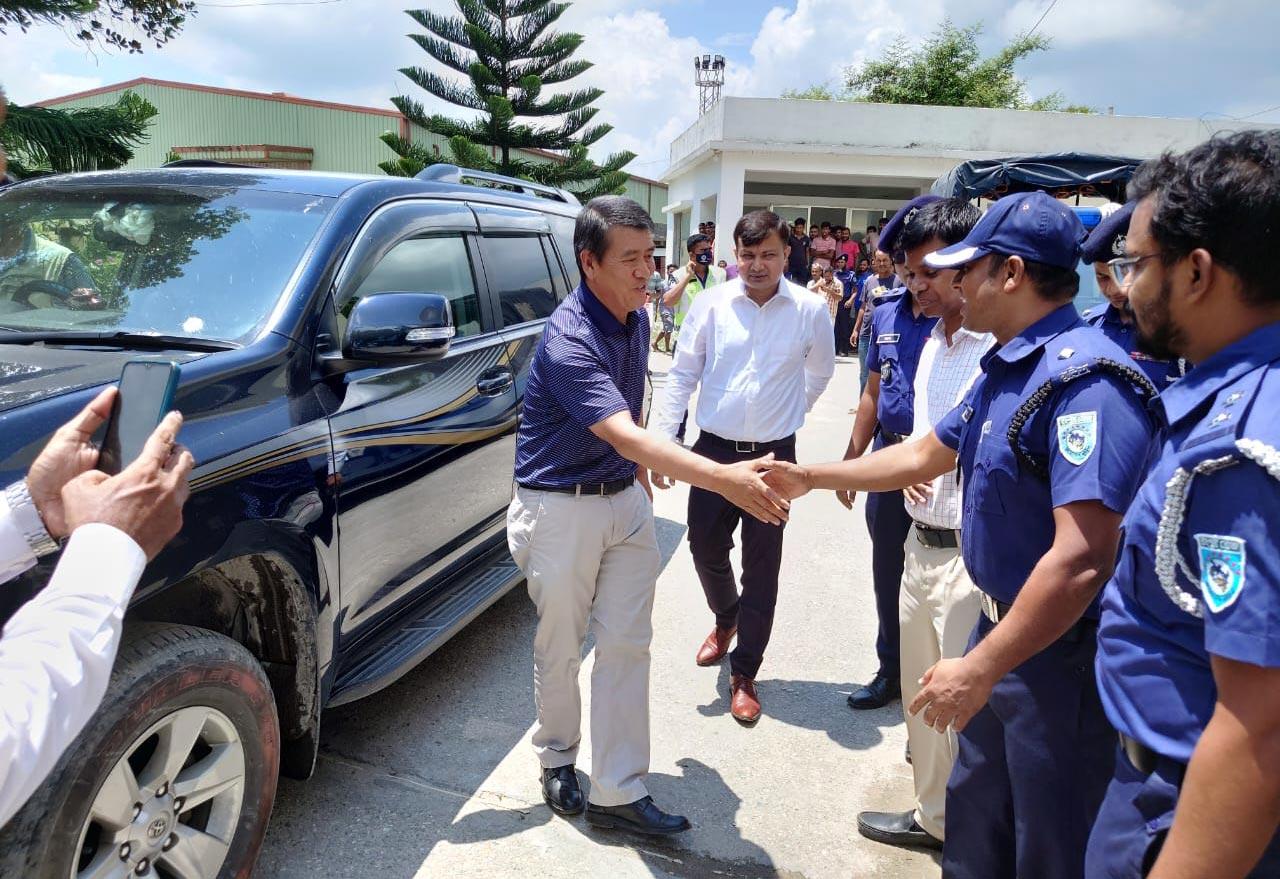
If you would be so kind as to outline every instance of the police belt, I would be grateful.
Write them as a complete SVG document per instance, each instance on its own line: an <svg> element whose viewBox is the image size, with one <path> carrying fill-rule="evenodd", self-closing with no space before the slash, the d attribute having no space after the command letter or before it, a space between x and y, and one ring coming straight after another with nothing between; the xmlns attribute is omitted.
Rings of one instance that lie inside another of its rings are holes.
<svg viewBox="0 0 1280 879"><path fill-rule="evenodd" d="M576 496L609 496L620 493L635 483L635 476L633 475L622 479L599 483L591 483L561 486L531 483L519 483L520 487L530 490L569 494Z"/></svg>
<svg viewBox="0 0 1280 879"><path fill-rule="evenodd" d="M899 444L907 440L909 435L896 433L881 429L879 432L883 445L886 446Z"/></svg>
<svg viewBox="0 0 1280 879"><path fill-rule="evenodd" d="M1096 631L1099 621L1082 617L1056 640L1063 642L1076 643L1087 637L1096 637ZM1001 601L978 589L983 614L992 624L998 624L1009 612L1011 605Z"/></svg>
<svg viewBox="0 0 1280 879"><path fill-rule="evenodd" d="M710 445L740 454L748 454L763 453L774 450L792 447L795 445L795 433L775 440L758 442L734 440L724 438L703 430L699 435L697 442L705 442Z"/></svg>
<svg viewBox="0 0 1280 879"><path fill-rule="evenodd" d="M923 546L936 549L951 549L960 547L960 531L956 529L945 529L922 524L918 520L913 520L917 540Z"/></svg>

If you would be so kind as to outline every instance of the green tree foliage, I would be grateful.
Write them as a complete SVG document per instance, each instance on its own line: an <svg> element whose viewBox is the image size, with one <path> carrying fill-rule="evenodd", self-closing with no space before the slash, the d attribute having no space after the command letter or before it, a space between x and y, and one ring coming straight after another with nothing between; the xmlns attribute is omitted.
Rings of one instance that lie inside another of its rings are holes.
<svg viewBox="0 0 1280 879"><path fill-rule="evenodd" d="M882 103L1082 112L1093 112L1087 107L1066 104L1061 94L1056 92L1036 100L1028 99L1025 82L1014 71L1015 65L1025 57L1048 48L1051 42L1043 36L1019 36L993 55L983 58L977 43L982 27L981 23L958 29L950 20L945 20L921 45L913 47L901 37L880 58L846 69L846 86L854 100Z"/></svg>
<svg viewBox="0 0 1280 879"><path fill-rule="evenodd" d="M0 0L0 36L14 29L24 31L38 23L49 23L69 29L75 37L88 43L96 42L132 53L142 52L144 39L158 47L175 37L197 5L193 0Z"/></svg>
<svg viewBox="0 0 1280 879"><path fill-rule="evenodd" d="M154 105L132 92L124 92L116 103L108 106L65 110L50 108L9 104L0 134L0 148L8 157L10 170L18 178L42 172L69 172L117 168L131 159L135 148L146 140L150 120L158 113Z"/></svg>
<svg viewBox="0 0 1280 879"><path fill-rule="evenodd" d="M829 101L841 99L843 95L835 93L827 84L814 84L804 89L785 89L780 96L785 99L814 100Z"/></svg>
<svg viewBox="0 0 1280 879"><path fill-rule="evenodd" d="M544 91L545 87L563 85L591 67L591 62L572 58L584 39L581 35L548 30L571 4L546 0L454 0L461 17L444 16L424 9L407 12L426 31L409 37L445 68L467 77L464 82L417 66L399 71L431 95L476 114L470 122L427 112L420 102L402 94L391 101L412 122L448 140L453 161L459 165L567 188L582 198L622 191L628 175L621 169L634 158L634 152L617 152L598 165L589 158L587 149L613 130L609 125L591 123L598 110L591 105L604 93L599 89ZM379 166L387 174L411 176L439 159L429 149L389 132L380 138L398 157ZM561 160L538 162L521 150L549 150Z"/></svg>

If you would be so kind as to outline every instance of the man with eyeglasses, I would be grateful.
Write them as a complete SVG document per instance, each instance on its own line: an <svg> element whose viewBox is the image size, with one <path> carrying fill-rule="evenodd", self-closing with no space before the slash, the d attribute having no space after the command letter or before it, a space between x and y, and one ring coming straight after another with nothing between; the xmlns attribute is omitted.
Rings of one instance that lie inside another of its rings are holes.
<svg viewBox="0 0 1280 879"><path fill-rule="evenodd" d="M1007 195L994 204L963 241L925 256L923 264L935 270L957 269L966 330L992 333L998 344L982 358L982 372L962 402L925 435L855 460L801 467L778 461L765 480L789 498L813 489L888 491L926 482L961 466L961 553L983 608L963 658L943 658L924 673L920 690L907 709L940 733L955 727L959 752L947 787L942 874L950 879L1081 879L1086 841L1112 772L1116 736L1102 711L1092 667L1096 643L1099 591L1115 562L1120 522L1143 476L1153 429L1143 404L1153 394L1149 383L1122 349L1085 325L1073 307L1083 227L1070 208L1043 192Z"/></svg>
<svg viewBox="0 0 1280 879"><path fill-rule="evenodd" d="M1152 352L1141 336L1128 301L1127 284L1134 270L1133 262L1125 258L1124 247L1134 205L1130 202L1122 206L1112 205L1113 209L1090 234L1083 247L1082 262L1093 265L1097 284L1108 303L1086 310L1082 315L1085 320L1130 354L1158 391L1185 375L1188 365L1184 358L1160 356Z"/></svg>
<svg viewBox="0 0 1280 879"><path fill-rule="evenodd" d="M1123 258L1114 265L1126 285L1139 327L1156 352L1193 359L1196 368L1161 394L1156 408L1164 427L1146 481L1123 523L1124 543L1115 574L1104 593L1097 670L1103 706L1120 735L1112 781L1089 842L1087 860L1089 879L1204 877L1228 879L1280 877L1280 639L1280 561L1274 536L1280 523L1280 288L1275 279L1274 250L1280 223L1280 131L1247 131L1212 139L1182 155L1165 155L1141 166L1128 191L1136 202Z"/></svg>

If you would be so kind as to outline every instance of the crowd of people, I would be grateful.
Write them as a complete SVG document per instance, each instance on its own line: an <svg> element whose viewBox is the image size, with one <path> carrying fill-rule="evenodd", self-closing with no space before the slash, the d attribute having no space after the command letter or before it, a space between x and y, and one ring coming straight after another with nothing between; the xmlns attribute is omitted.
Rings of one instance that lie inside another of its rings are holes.
<svg viewBox="0 0 1280 879"><path fill-rule="evenodd" d="M866 491L880 670L847 700L856 711L904 700L915 793L909 809L858 814L860 833L888 845L941 849L944 877L1068 879L1280 877L1280 655L1272 626L1280 611L1273 527L1280 522L1280 427L1270 402L1280 395L1280 306L1267 256L1280 222L1280 133L1240 132L1144 163L1130 186L1130 204L1114 209L1088 237L1072 209L1041 191L1003 196L983 214L963 200L920 197L878 231L871 273L859 286L850 338L865 355L865 379L843 461L797 464L794 437L835 372L835 322L845 295L836 235L821 234L796 261L799 227L766 210L746 214L732 229L737 279L714 272L709 232L690 237L691 263L661 295L679 333L666 387L648 430L640 422L649 323L636 285L652 271L652 225L640 206L622 198L593 199L580 216L576 241L584 282L553 316L532 367L508 535L540 613L535 649L536 746L552 810L649 835L681 832L689 821L655 806L646 789L649 620L658 565L650 492L688 481L688 541L712 628L690 658L702 666L729 660L731 717L750 726L764 711L757 682L772 629L790 504L812 489L832 490L851 509L856 491ZM593 785L585 798L574 766L580 734L577 663L588 628L598 639L592 686ZM1075 308L1081 258L1093 265L1109 303L1084 319ZM677 441L690 414L700 431L691 449ZM738 574L729 560L735 534L743 550Z"/></svg>
<svg viewBox="0 0 1280 879"><path fill-rule="evenodd" d="M536 608L534 745L547 805L596 826L658 836L686 831L691 822L656 805L648 793L651 611L660 567L651 491L689 482L687 541L708 606L709 635L690 653L699 666L729 661L730 715L748 727L764 712L757 684L773 626L790 505L811 490L832 490L847 508L863 490L873 547L871 579L878 618L878 673L847 700L856 711L904 700L915 800L904 811L859 813L858 831L884 844L939 849L948 879L1272 879L1280 875L1280 563L1274 537L1280 510L1280 302L1268 257L1280 224L1280 132L1243 131L1143 164L1128 195L1088 237L1073 210L1044 192L1005 195L982 214L965 200L918 197L875 232L877 250L855 295L848 341L865 357L865 378L843 461L797 463L796 434L834 375L848 256L826 231L808 243L801 277L794 247L804 230L769 211L748 212L733 227L733 267L712 263L713 226L689 238L689 265L653 282L653 224L642 206L616 195L592 200L577 217L574 242L583 281L551 315L531 365L518 436L507 542ZM177 441L182 416L170 412L136 461L114 477L98 471L94 436L113 406L110 388L55 434L23 480L0 492L0 582L62 549L50 584L7 622L0 644L0 748L9 770L0 781L0 824L18 809L97 708L119 643L123 613L144 567L180 528L193 458ZM575 769L581 737L580 661L587 633L596 637L591 706L593 760L589 796ZM666 388L647 427L641 412L651 337L676 342ZM1084 319L1074 308L1080 260L1093 264L1108 304ZM695 391L696 443L681 443ZM740 573L729 560L736 534L742 549Z"/></svg>

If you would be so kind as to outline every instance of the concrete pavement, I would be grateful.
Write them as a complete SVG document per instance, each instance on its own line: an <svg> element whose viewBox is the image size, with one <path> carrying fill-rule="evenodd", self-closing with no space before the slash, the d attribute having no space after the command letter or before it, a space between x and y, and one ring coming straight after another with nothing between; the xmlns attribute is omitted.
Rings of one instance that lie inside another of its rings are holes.
<svg viewBox="0 0 1280 879"><path fill-rule="evenodd" d="M759 677L764 716L753 729L742 728L728 716L728 669L695 667L692 656L712 624L684 540L685 485L656 497L655 510L665 563L655 604L652 685L653 754L650 787L658 805L689 815L695 829L677 838L656 842L592 830L581 820L556 818L541 801L537 765L528 742L533 715L531 653L535 614L523 588L515 590L412 673L382 693L324 714L321 756L315 777L305 783L282 781L258 876L286 879L341 877L538 877L813 879L856 877L935 878L940 873L933 856L876 845L859 837L853 825L859 809L901 809L910 805L910 767L903 762L905 736L899 702L874 712L852 712L844 696L875 671L875 622L869 570L870 550L860 504L849 513L827 492L797 502L788 530L774 635ZM799 460L831 459L843 453L857 390L857 361L842 357L835 378L799 436ZM652 363L659 396L668 358L655 355ZM584 697L589 703L590 645L582 670ZM585 737L580 768L589 771L589 736Z"/></svg>

